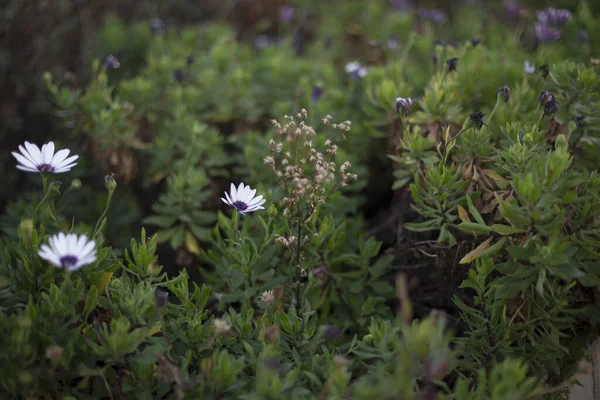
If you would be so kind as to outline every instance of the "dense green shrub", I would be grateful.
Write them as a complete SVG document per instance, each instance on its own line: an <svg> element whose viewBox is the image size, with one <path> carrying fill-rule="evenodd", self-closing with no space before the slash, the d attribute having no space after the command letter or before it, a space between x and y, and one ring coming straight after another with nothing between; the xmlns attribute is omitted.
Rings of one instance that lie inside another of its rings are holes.
<svg viewBox="0 0 600 400"><path fill-rule="evenodd" d="M249 40L221 19L196 26L170 26L161 22L126 24L115 17L105 22L88 84L78 87L47 72L43 77L64 130L56 145L80 156L75 166L44 155L30 145L18 150L36 166L16 156L21 169L32 169L30 190L8 205L0 220L3 236L0 245L1 346L0 391L15 398L152 398L337 399L398 398L497 399L564 398L589 344L598 334L600 178L597 173L600 94L598 67L591 45L600 39L591 9L582 1L568 13L524 8L519 17L488 3L456 8L450 22L441 12L403 9L396 2L335 2L300 2L276 23L264 21Z"/></svg>

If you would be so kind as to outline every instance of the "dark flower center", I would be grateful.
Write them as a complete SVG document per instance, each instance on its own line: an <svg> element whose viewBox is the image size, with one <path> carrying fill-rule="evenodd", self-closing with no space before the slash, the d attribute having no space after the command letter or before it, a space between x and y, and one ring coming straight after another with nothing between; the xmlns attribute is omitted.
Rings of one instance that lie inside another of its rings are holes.
<svg viewBox="0 0 600 400"><path fill-rule="evenodd" d="M68 268L72 267L77 264L78 261L77 257L69 255L67 255L60 258L60 262L63 268Z"/></svg>
<svg viewBox="0 0 600 400"><path fill-rule="evenodd" d="M241 201L235 201L233 204L234 207L239 211L243 211L247 209L248 207L249 206L245 203Z"/></svg>
<svg viewBox="0 0 600 400"><path fill-rule="evenodd" d="M48 164L41 164L37 166L37 169L41 172L51 172L55 169L54 168L52 165Z"/></svg>

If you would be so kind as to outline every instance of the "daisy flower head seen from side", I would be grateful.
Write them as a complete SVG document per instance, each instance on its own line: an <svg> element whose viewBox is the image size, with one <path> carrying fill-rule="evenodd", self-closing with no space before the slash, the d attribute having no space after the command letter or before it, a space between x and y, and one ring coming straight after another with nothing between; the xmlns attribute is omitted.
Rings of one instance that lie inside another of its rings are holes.
<svg viewBox="0 0 600 400"><path fill-rule="evenodd" d="M96 254L96 243L92 240L88 240L86 235L77 236L76 234L66 234L62 233L49 237L49 245L42 245L38 254L43 259L57 267L65 269L69 271L75 271L86 265L93 263L97 259Z"/></svg>
<svg viewBox="0 0 600 400"><path fill-rule="evenodd" d="M75 155L68 157L71 150L67 149L58 150L55 154L55 147L53 142L46 143L40 148L33 144L26 141L23 145L19 145L19 152L12 152L12 154L18 162L17 168L23 171L41 173L62 173L70 171L74 167L79 156Z"/></svg>
<svg viewBox="0 0 600 400"><path fill-rule="evenodd" d="M225 198L220 198L224 203L232 207L242 214L259 210L264 209L263 205L266 201L262 195L254 197L256 193L256 189L251 189L250 186L244 186L243 182L236 188L232 182L231 184L229 193L225 192Z"/></svg>

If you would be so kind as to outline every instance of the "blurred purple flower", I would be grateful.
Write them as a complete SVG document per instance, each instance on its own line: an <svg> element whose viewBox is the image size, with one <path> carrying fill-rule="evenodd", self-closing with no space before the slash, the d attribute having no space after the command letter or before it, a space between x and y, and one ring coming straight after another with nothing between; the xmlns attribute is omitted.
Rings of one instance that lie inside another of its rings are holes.
<svg viewBox="0 0 600 400"><path fill-rule="evenodd" d="M108 55L110 56L105 57L103 61L103 65L106 70L118 69L120 67L120 63L117 58L113 55Z"/></svg>
<svg viewBox="0 0 600 400"><path fill-rule="evenodd" d="M439 10L431 9L419 8L418 13L419 17L423 19L431 22L438 25L444 23L447 19L446 14Z"/></svg>
<svg viewBox="0 0 600 400"><path fill-rule="evenodd" d="M447 67L448 67L448 71L456 71L458 62L459 62L459 58L451 58L446 61Z"/></svg>
<svg viewBox="0 0 600 400"><path fill-rule="evenodd" d="M475 47L480 44L481 40L479 39L471 39L470 41L473 47Z"/></svg>
<svg viewBox="0 0 600 400"><path fill-rule="evenodd" d="M570 19L572 15L570 11L563 9L556 9L551 7L537 13L538 21L544 24L548 24L552 25L561 26L565 24Z"/></svg>
<svg viewBox="0 0 600 400"><path fill-rule="evenodd" d="M284 5L279 8L279 20L285 24L289 24L293 22L295 16L295 12L294 8L288 5Z"/></svg>
<svg viewBox="0 0 600 400"><path fill-rule="evenodd" d="M504 9L508 15L508 16L513 18L517 18L521 15L522 9L521 5L516 2L512 1L504 1Z"/></svg>
<svg viewBox="0 0 600 400"><path fill-rule="evenodd" d="M270 42L268 36L264 34L260 34L255 37L253 41L253 44L256 49L261 50L269 46Z"/></svg>
<svg viewBox="0 0 600 400"><path fill-rule="evenodd" d="M588 42L589 38L589 33L586 31L581 31L577 33L576 39L579 44L583 44Z"/></svg>
<svg viewBox="0 0 600 400"><path fill-rule="evenodd" d="M152 34L157 35L161 35L165 32L166 28L166 26L164 22L160 19L157 18L150 21L150 30Z"/></svg>
<svg viewBox="0 0 600 400"><path fill-rule="evenodd" d="M185 71L181 69L176 69L174 73L175 80L180 83L184 81L185 79Z"/></svg>
<svg viewBox="0 0 600 400"><path fill-rule="evenodd" d="M194 63L195 59L195 57L191 54L186 57L186 61L187 65L190 65Z"/></svg>
<svg viewBox="0 0 600 400"><path fill-rule="evenodd" d="M405 11L410 10L413 8L413 4L411 0L390 0L390 5L394 8L398 10Z"/></svg>
<svg viewBox="0 0 600 400"><path fill-rule="evenodd" d="M317 85L314 85L312 92L311 99L316 102L317 101L322 97L323 92L323 88Z"/></svg>
<svg viewBox="0 0 600 400"><path fill-rule="evenodd" d="M536 22L535 27L536 37L542 42L547 43L551 43L555 42L559 39L561 35L560 31L545 24L541 22Z"/></svg>
<svg viewBox="0 0 600 400"><path fill-rule="evenodd" d="M158 308L163 308L167 306L168 304L168 292L158 289L155 292L154 297L155 303Z"/></svg>
<svg viewBox="0 0 600 400"><path fill-rule="evenodd" d="M322 327L322 333L325 338L332 340L339 336L342 330L334 326L329 325L325 325L323 326Z"/></svg>
<svg viewBox="0 0 600 400"><path fill-rule="evenodd" d="M396 37L392 37L388 39L387 44L390 49L397 49L398 47L398 41Z"/></svg>

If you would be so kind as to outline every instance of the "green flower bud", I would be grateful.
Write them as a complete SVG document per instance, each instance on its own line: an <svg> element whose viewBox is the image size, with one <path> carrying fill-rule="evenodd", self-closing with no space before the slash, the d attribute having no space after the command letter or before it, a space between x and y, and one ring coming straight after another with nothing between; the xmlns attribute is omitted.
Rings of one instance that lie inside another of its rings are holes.
<svg viewBox="0 0 600 400"><path fill-rule="evenodd" d="M20 223L18 229L18 233L19 237L23 239L29 240L31 239L34 228L33 220L29 219L23 219Z"/></svg>
<svg viewBox="0 0 600 400"><path fill-rule="evenodd" d="M270 217L276 217L278 213L277 209L276 208L272 203L268 210L268 213Z"/></svg>
<svg viewBox="0 0 600 400"><path fill-rule="evenodd" d="M114 178L113 179L114 174L109 175L105 176L105 185L108 191L112 193L116 188L117 186L117 184Z"/></svg>
<svg viewBox="0 0 600 400"><path fill-rule="evenodd" d="M74 179L71 183L71 187L73 190L77 190L80 189L82 184L80 180L78 179Z"/></svg>

